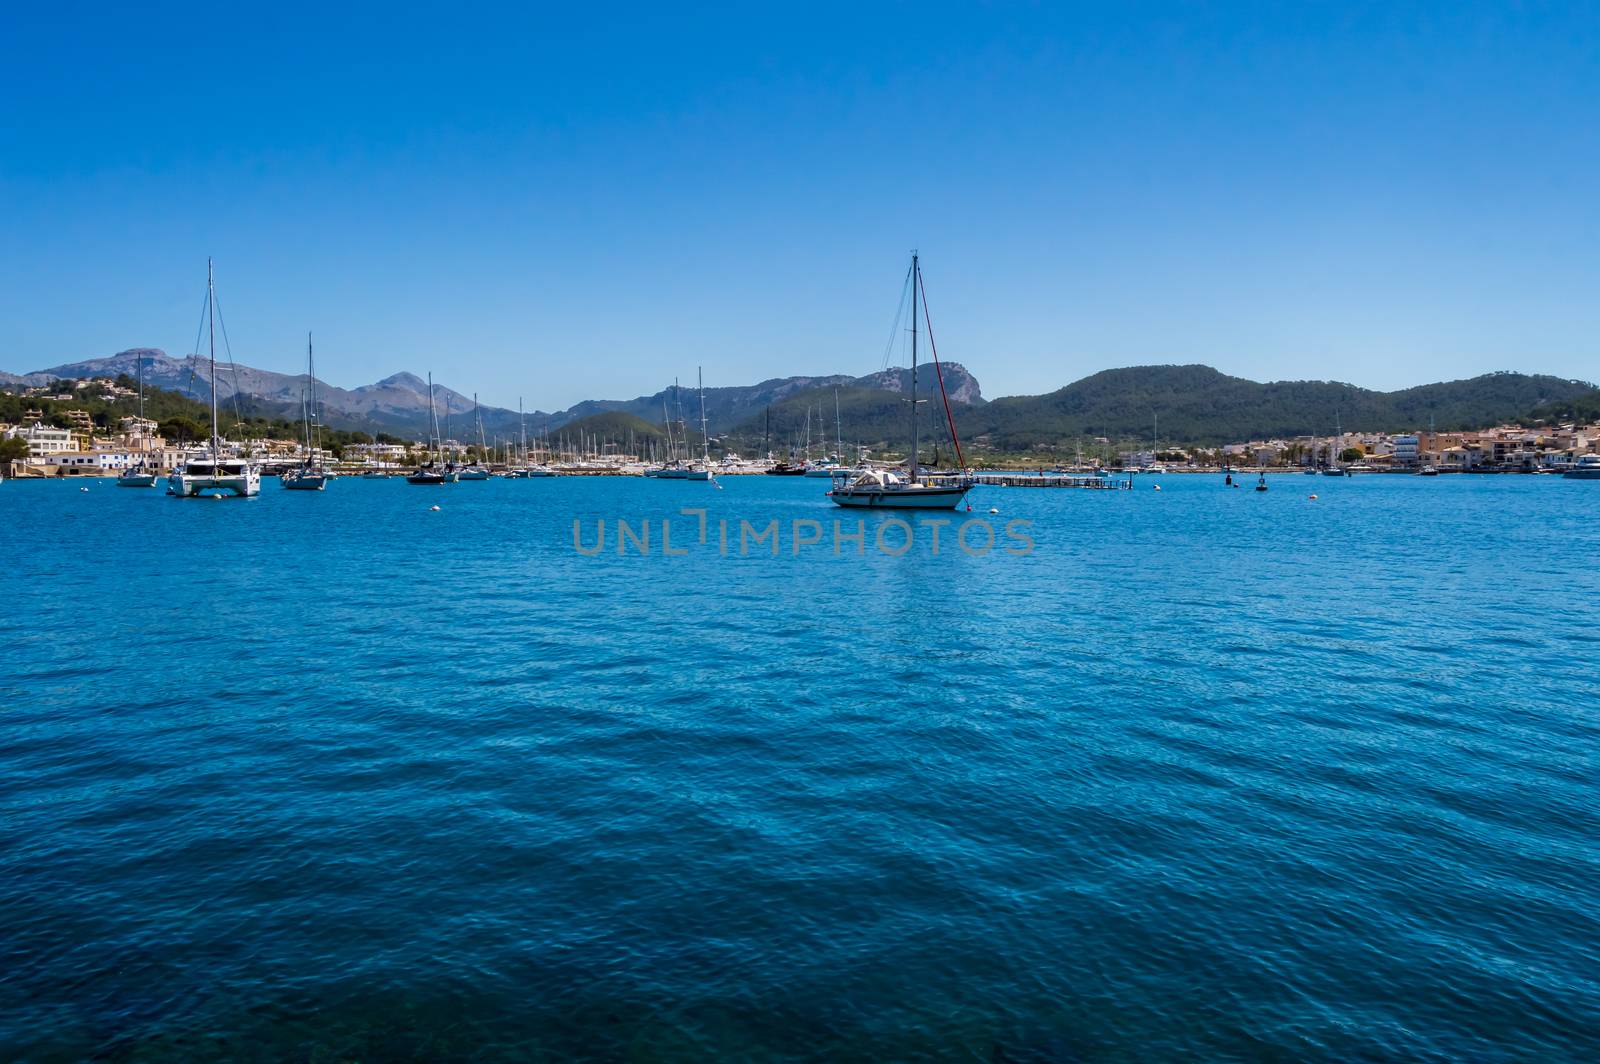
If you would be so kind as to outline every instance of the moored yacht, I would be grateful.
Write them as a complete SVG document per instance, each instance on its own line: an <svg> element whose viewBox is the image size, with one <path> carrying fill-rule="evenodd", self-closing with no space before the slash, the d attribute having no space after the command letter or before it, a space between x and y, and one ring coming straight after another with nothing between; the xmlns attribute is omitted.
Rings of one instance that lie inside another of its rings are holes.
<svg viewBox="0 0 1600 1064"><path fill-rule="evenodd" d="M847 470L840 470L828 495L837 506L858 508L949 509L959 505L972 486L972 480L964 476L924 478L918 464L919 425L917 415L917 354L919 298L922 293L922 281L918 256L914 252L908 281L911 295L911 366L910 389L911 447L905 476L885 470L866 470L853 475ZM960 447L946 402L946 412L959 465ZM930 327L930 346L941 391L943 383L936 350L933 346ZM926 314L926 300L921 299L921 312Z"/></svg>
<svg viewBox="0 0 1600 1064"><path fill-rule="evenodd" d="M434 399L434 390L430 372L428 376L429 411L429 460L406 477L407 483L415 485L439 485L456 482L460 475L453 465L442 461L442 441L439 435L437 414Z"/></svg>
<svg viewBox="0 0 1600 1064"><path fill-rule="evenodd" d="M329 478L318 462L320 434L313 426L317 423L314 366L311 334L308 332L308 375L309 399L303 394L302 398L303 410L305 458L300 468L285 473L280 479L283 488L292 490L323 491Z"/></svg>
<svg viewBox="0 0 1600 1064"><path fill-rule="evenodd" d="M1569 479L1600 479L1600 454L1586 454L1579 457L1575 465L1564 472L1563 477Z"/></svg>
<svg viewBox="0 0 1600 1064"><path fill-rule="evenodd" d="M209 343L211 397L211 433L207 452L201 456L187 461L168 477L168 493L177 497L196 497L212 492L230 494L240 497L257 496L260 491L260 472L258 467L246 457L224 455L218 420L218 404L215 345L216 306L212 263L208 258L208 276L206 305Z"/></svg>
<svg viewBox="0 0 1600 1064"><path fill-rule="evenodd" d="M157 481L157 474L141 460L138 464L130 467L122 472L116 479L117 486L122 487L148 488L154 486ZM145 422L145 410L142 371L144 359L142 354L137 357L139 417L141 423ZM147 438L144 443L148 446Z"/></svg>

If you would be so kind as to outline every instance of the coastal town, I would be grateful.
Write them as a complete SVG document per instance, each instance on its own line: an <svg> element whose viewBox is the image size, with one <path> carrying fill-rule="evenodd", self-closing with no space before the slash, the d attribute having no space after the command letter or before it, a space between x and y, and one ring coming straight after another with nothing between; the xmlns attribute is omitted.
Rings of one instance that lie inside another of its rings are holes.
<svg viewBox="0 0 1600 1064"><path fill-rule="evenodd" d="M984 467L999 469L1089 469L1182 471L1339 469L1352 473L1563 473L1578 467L1584 456L1600 453L1600 422L1529 425L1509 424L1468 431L1359 432L1235 442L1213 447L1148 442L1133 445L1103 437L1082 441L1073 459L1061 461L1061 453L985 456ZM0 423L0 470L6 477L113 477L139 467L159 475L171 472L207 450L204 439L165 439L159 421L134 414L99 418L72 403L87 393L101 399L132 400L138 393L125 381L97 378L3 392L26 401L16 423ZM641 475L661 457L636 441L579 436L547 440L441 441L435 445L445 453L511 473L532 464L567 473ZM380 434L376 439L356 435L353 443L315 445L288 435L227 442L234 454L260 464L266 473L312 463L334 474L398 473L430 460L426 444ZM763 472L774 464L772 458L742 459L724 438L711 437L710 448L719 455L718 473ZM843 462L893 461L897 456L856 451L847 458L841 453L801 457L800 464L819 468Z"/></svg>

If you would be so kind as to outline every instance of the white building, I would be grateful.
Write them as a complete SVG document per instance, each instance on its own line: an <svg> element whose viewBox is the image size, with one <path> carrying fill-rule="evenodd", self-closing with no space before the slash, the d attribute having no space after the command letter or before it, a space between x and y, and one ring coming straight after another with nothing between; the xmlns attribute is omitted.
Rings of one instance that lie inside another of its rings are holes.
<svg viewBox="0 0 1600 1064"><path fill-rule="evenodd" d="M30 459L36 459L55 454L77 450L71 429L54 428L39 422L9 431L7 437L24 439L28 442Z"/></svg>
<svg viewBox="0 0 1600 1064"><path fill-rule="evenodd" d="M1417 465L1420 461L1420 444L1419 437L1415 435L1401 435L1392 438L1393 450L1393 461L1395 465Z"/></svg>

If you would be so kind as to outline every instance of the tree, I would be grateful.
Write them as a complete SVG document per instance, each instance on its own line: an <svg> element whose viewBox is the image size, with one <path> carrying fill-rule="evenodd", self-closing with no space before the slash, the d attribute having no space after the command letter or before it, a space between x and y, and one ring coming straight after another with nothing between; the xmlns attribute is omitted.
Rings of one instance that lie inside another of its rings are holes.
<svg viewBox="0 0 1600 1064"><path fill-rule="evenodd" d="M1341 452L1340 457L1340 461L1348 463L1358 461L1365 457L1365 453L1362 449L1354 447L1350 447Z"/></svg>
<svg viewBox="0 0 1600 1064"><path fill-rule="evenodd" d="M29 457L29 449L27 441L20 437L0 438L0 463L5 463L24 460Z"/></svg>
<svg viewBox="0 0 1600 1064"><path fill-rule="evenodd" d="M197 442L209 436L209 430L198 422L186 416L174 416L161 421L159 425L159 433L164 437L180 443Z"/></svg>

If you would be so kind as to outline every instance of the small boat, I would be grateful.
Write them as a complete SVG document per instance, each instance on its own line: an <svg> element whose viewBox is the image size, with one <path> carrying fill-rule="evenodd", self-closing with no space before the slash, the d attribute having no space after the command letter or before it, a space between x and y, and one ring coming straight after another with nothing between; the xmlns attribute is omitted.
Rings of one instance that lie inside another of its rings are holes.
<svg viewBox="0 0 1600 1064"><path fill-rule="evenodd" d="M784 461L779 461L764 471L766 475L779 476L804 476L806 472L806 467L794 465Z"/></svg>
<svg viewBox="0 0 1600 1064"><path fill-rule="evenodd" d="M921 282L919 257L913 252L908 285L911 295L911 366L909 407L911 423L911 447L905 476L886 470L867 470L854 474L841 470L835 475L834 486L827 494L837 506L853 508L952 509L961 502L972 487L972 481L964 476L923 479L918 463L919 423L917 417L917 352L919 301ZM959 459L959 441L955 440L956 451ZM938 372L937 354L935 350L935 365ZM943 390L942 371L939 384Z"/></svg>
<svg viewBox="0 0 1600 1064"><path fill-rule="evenodd" d="M314 430L316 415L315 381L311 334L308 332L308 386L310 390L309 401L303 392L302 399L306 456L300 468L285 473L281 478L282 487L289 490L324 491L329 478L317 463L321 432Z"/></svg>
<svg viewBox="0 0 1600 1064"><path fill-rule="evenodd" d="M477 459L459 470L458 478L462 481L487 481L490 475L488 468L484 467ZM473 393L474 415L478 438L478 453L479 459L488 453L483 428L477 394Z"/></svg>
<svg viewBox="0 0 1600 1064"><path fill-rule="evenodd" d="M180 498L199 497L211 492L231 494L240 497L252 497L260 494L260 472L258 467L247 458L224 455L218 420L218 402L215 348L216 305L212 264L208 258L208 277L206 307L209 345L211 398L211 432L207 454L188 461L168 476L168 494Z"/></svg>
<svg viewBox="0 0 1600 1064"><path fill-rule="evenodd" d="M1576 464L1562 474L1565 479L1600 479L1600 454L1587 454L1580 456Z"/></svg>
<svg viewBox="0 0 1600 1064"><path fill-rule="evenodd" d="M1254 488L1255 491L1262 492L1269 490L1264 474L1258 476L1258 481Z"/></svg>
<svg viewBox="0 0 1600 1064"><path fill-rule="evenodd" d="M452 465L440 465L442 442L439 433L431 371L428 375L429 414L429 425L430 433L428 444L429 461L420 466L412 473L406 476L407 483L417 485L439 485L456 482L459 475Z"/></svg>
<svg viewBox="0 0 1600 1064"><path fill-rule="evenodd" d="M1439 476L1439 470L1434 466L1430 464L1421 467L1418 471L1418 476Z"/></svg>
<svg viewBox="0 0 1600 1064"><path fill-rule="evenodd" d="M146 467L145 463L141 461L138 465L128 468L117 477L116 482L117 487L144 488L153 487L157 481L157 475ZM142 379L143 355L138 355L137 366L139 401L139 416L141 423L145 420L145 410ZM145 446L148 446L148 439L143 436L144 429L140 428L141 438L145 440Z"/></svg>
<svg viewBox="0 0 1600 1064"><path fill-rule="evenodd" d="M372 480L387 480L390 476L389 472L378 470L369 470L360 474L361 479Z"/></svg>

